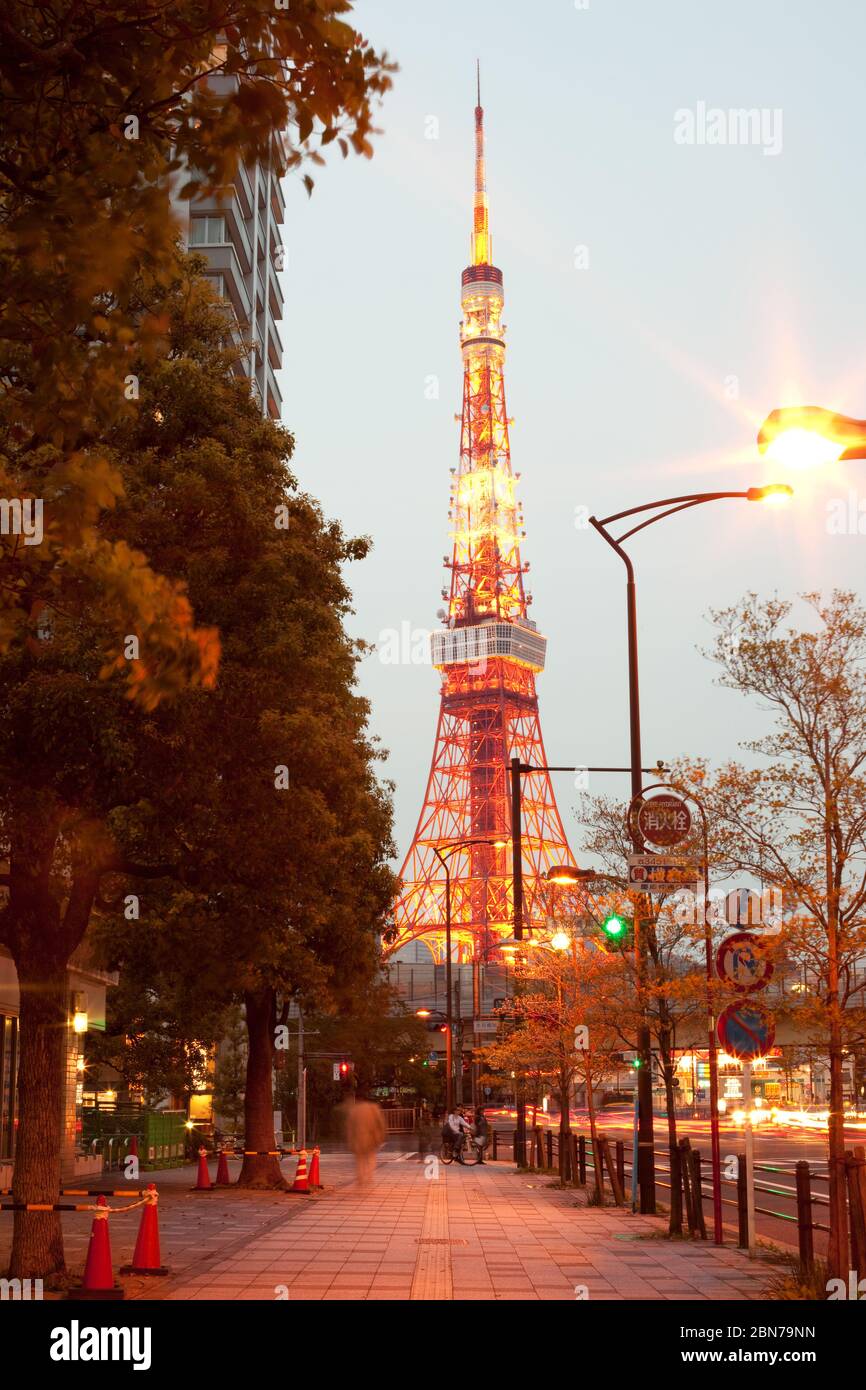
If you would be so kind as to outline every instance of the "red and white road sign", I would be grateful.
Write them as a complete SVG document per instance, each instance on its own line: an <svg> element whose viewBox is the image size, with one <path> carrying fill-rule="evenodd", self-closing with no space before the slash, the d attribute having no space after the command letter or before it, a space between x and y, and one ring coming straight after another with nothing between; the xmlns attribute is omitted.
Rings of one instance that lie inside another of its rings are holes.
<svg viewBox="0 0 866 1390"><path fill-rule="evenodd" d="M644 840L661 847L672 847L686 838L691 830L692 820L688 805L681 798L670 793L664 793L643 801L639 807L637 819L640 833Z"/></svg>
<svg viewBox="0 0 866 1390"><path fill-rule="evenodd" d="M767 955L766 942L748 932L738 932L727 937L719 946L716 957L716 969L720 978L739 992L752 993L766 987L771 979L774 967Z"/></svg>

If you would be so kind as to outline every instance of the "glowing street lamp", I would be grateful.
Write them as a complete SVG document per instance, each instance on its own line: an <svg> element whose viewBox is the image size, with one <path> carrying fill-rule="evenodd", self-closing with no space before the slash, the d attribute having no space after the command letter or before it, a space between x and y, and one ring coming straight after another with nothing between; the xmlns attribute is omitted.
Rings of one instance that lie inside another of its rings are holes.
<svg viewBox="0 0 866 1390"><path fill-rule="evenodd" d="M801 469L835 463L841 459L866 458L866 421L854 419L815 405L776 408L765 419L758 434L758 446L761 453L789 468Z"/></svg>
<svg viewBox="0 0 866 1390"><path fill-rule="evenodd" d="M754 487L747 490L746 495L747 500L765 502L769 505L785 505L793 495L793 489L787 484L774 483L760 487Z"/></svg>
<svg viewBox="0 0 866 1390"><path fill-rule="evenodd" d="M580 869L571 865L558 865L548 869L545 876L547 881L559 885L571 885L597 878L597 873L591 869Z"/></svg>

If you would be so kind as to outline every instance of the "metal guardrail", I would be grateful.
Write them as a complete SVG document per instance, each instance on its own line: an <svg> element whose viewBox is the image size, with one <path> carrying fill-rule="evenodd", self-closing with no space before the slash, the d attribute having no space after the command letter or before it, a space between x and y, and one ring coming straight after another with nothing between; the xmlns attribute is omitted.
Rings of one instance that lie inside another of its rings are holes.
<svg viewBox="0 0 866 1390"><path fill-rule="evenodd" d="M390 1108L383 1108L381 1112L385 1120L387 1134L412 1132L417 1128L418 1112L414 1107L394 1107Z"/></svg>

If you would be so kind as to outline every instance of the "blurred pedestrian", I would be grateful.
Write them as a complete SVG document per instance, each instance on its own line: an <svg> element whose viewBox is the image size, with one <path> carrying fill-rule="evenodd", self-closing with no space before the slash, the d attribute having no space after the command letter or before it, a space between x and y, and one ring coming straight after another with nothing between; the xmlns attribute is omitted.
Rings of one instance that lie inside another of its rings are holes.
<svg viewBox="0 0 866 1390"><path fill-rule="evenodd" d="M359 1188L366 1188L371 1184L376 1164L377 1151L386 1138L386 1125L380 1106L366 1099L357 1097L347 1100L345 1115L347 1145L355 1157L356 1177Z"/></svg>
<svg viewBox="0 0 866 1390"><path fill-rule="evenodd" d="M435 1142L435 1129L433 1119L426 1106L420 1109L417 1130L417 1152L419 1160L423 1161L427 1154L433 1150Z"/></svg>

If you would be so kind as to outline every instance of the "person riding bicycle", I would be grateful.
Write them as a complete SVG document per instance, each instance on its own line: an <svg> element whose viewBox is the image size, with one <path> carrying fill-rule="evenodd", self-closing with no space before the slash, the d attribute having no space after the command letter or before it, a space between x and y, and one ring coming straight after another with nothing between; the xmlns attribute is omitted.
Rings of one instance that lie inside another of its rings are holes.
<svg viewBox="0 0 866 1390"><path fill-rule="evenodd" d="M463 1142L465 1134L471 1136L471 1128L466 1119L462 1107L458 1106L450 1111L446 1120L445 1130L456 1160L463 1165L464 1161L462 1153Z"/></svg>

